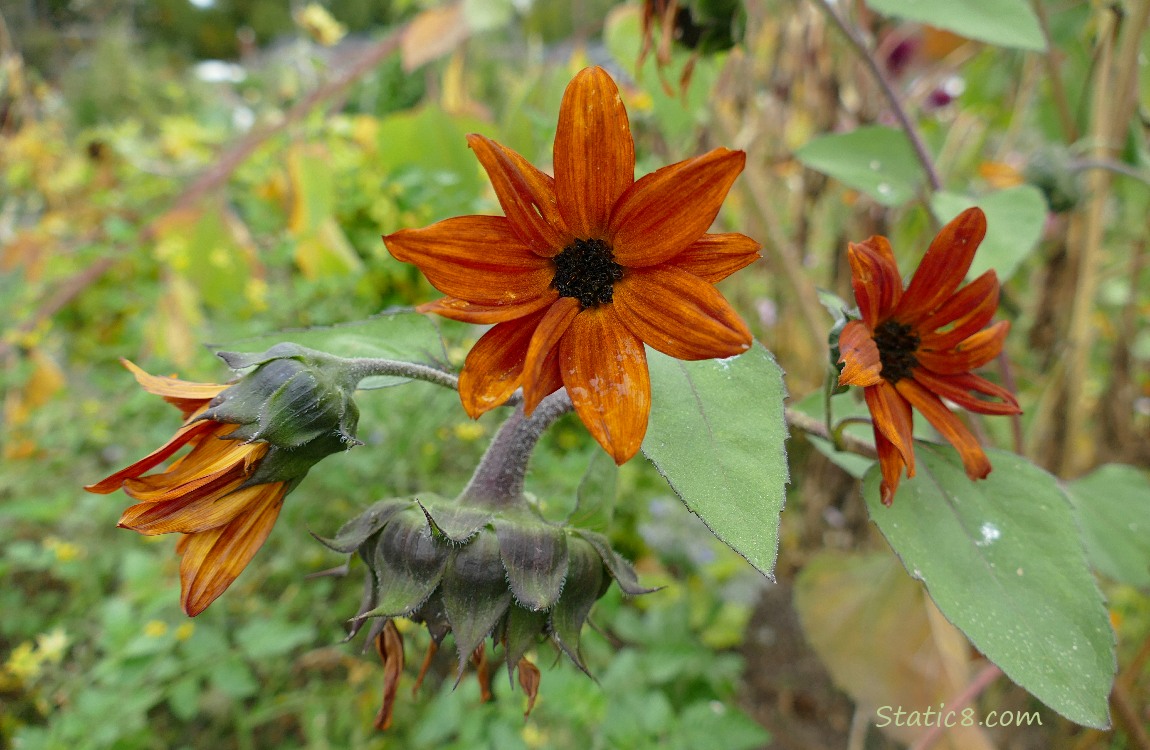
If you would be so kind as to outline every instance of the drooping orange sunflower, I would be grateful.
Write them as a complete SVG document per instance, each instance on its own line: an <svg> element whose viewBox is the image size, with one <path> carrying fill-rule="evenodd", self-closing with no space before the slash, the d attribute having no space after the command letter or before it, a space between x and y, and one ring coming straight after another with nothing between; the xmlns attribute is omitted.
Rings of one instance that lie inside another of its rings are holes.
<svg viewBox="0 0 1150 750"><path fill-rule="evenodd" d="M467 137L489 177L506 216L462 216L383 237L394 258L417 265L435 287L448 295L419 309L470 323L495 324L469 352L459 384L464 407L473 418L503 403L522 385L528 414L547 395L565 385L577 412L593 436L621 464L635 455L645 434L650 406L650 385L644 344L678 359L693 360L732 356L749 348L752 334L713 284L758 259L759 243L741 234L707 234L729 189L745 164L745 154L723 148L660 169L636 181L634 148L628 118L615 83L606 72L596 66L579 72L564 92L554 145L554 178L538 170L518 154L481 135Z"/></svg>
<svg viewBox="0 0 1150 750"><path fill-rule="evenodd" d="M946 225L932 242L905 291L889 241L880 235L848 246L853 288L862 319L848 322L840 336L842 370L838 383L862 387L872 420L882 476L881 499L886 506L892 502L904 467L909 478L915 475L912 408L921 412L935 429L959 451L966 473L972 479L985 478L992 468L976 437L944 403L944 398L972 412L987 414L1020 414L1016 398L1009 391L971 372L999 355L1011 324L1007 320L989 325L997 309L1000 287L992 269L959 290L986 230L985 214L978 208L968 209Z"/></svg>
<svg viewBox="0 0 1150 750"><path fill-rule="evenodd" d="M117 525L150 535L178 532L183 534L176 548L180 555L181 605L188 616L198 615L231 585L265 541L280 511L291 482L279 481L247 485L270 448L269 444L228 438L241 426L201 418L213 399L230 386L189 382L150 375L132 363L124 361L142 387L179 408L185 417L183 425L165 445L120 471L84 489L106 495L121 488L138 503L126 509ZM189 444L191 451L175 461L165 472L144 475Z"/></svg>

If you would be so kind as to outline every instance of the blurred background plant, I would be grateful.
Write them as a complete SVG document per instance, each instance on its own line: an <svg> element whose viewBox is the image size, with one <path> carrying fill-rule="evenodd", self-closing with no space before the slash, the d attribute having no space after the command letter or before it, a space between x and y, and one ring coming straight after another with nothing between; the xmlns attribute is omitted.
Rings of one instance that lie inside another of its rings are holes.
<svg viewBox="0 0 1150 750"><path fill-rule="evenodd" d="M541 659L544 690L526 723L520 698L496 680L496 702L478 708L478 688L437 675L415 697L402 690L388 735L370 729L383 677L378 662L339 642L360 593L348 580L304 577L339 562L305 532L329 533L380 496L458 493L501 417L467 420L454 396L422 383L360 397L362 449L332 458L293 495L267 545L227 595L194 621L181 616L171 540L142 539L114 528L120 504L79 489L163 440L173 429L167 407L129 386L119 356L192 380L216 381L222 371L201 343L230 343L278 329L337 324L429 299L433 291L414 268L392 261L378 235L464 213L499 211L464 134L481 131L547 168L558 100L572 73L586 64L606 65L621 83L636 137L640 174L720 144L747 150L749 161L718 224L762 240L766 259L722 288L783 365L794 401L818 404L830 324L815 287L849 295L846 242L884 233L909 269L940 223L977 201L993 226L978 260L1004 280L1002 315L1014 321L1008 368L1027 414L1016 436L1006 420L973 423L993 445L1015 445L1057 475L1072 480L1109 461L1141 468L1090 474L1094 494L1125 498L1108 515L1144 540L1107 562L1104 524L1092 552L1118 636L1120 673L1112 704L1118 731L1082 730L1001 679L980 697L985 708L1040 710L1043 724L945 738L957 747L1150 748L1150 625L1146 477L1150 456L1150 291L1145 279L1148 202L1146 3L1034 2L1039 38L959 36L910 20L877 15L890 3L745 2L734 49L691 48L691 29L730 3L689 2L671 56L648 55L640 71L642 9L613 2L498 0L287 3L277 0L39 0L6 4L0 14L0 581L0 748L480 747L895 747L930 733L865 731L880 704L924 708L956 696L983 661L898 566L859 502L858 481L800 438L790 443L791 480L774 585L711 536L642 459L620 469L614 542L661 593L629 601L612 591L594 612L583 648L595 684L564 663ZM571 416L547 434L533 462L529 489L558 512L568 508L596 447ZM872 60L907 112L935 171L925 167L863 60ZM446 322L447 359L458 366L478 331ZM828 9L864 32L865 58L836 29Z"/></svg>

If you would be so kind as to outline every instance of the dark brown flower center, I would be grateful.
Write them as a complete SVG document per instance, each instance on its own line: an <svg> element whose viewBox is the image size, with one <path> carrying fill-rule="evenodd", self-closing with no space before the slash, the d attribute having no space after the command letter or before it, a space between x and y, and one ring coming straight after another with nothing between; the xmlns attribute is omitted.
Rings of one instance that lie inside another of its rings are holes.
<svg viewBox="0 0 1150 750"><path fill-rule="evenodd" d="M613 284L624 276L624 268L615 262L611 247L602 239L577 239L554 257L555 273L551 287L557 290L560 296L577 298L584 309L613 301Z"/></svg>
<svg viewBox="0 0 1150 750"><path fill-rule="evenodd" d="M921 341L910 326L893 320L887 320L879 325L874 332L873 339L879 351L880 361L882 366L881 377L893 384L908 376L918 364L915 354Z"/></svg>

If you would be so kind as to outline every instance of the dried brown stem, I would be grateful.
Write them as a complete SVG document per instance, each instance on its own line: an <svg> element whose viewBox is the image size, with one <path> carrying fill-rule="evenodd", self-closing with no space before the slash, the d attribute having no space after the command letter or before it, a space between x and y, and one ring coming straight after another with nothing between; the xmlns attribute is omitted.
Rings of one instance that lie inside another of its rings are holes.
<svg viewBox="0 0 1150 750"><path fill-rule="evenodd" d="M856 30L849 25L835 10L827 0L815 0L815 2L841 32L858 55L878 84L901 127L907 136L918 159L927 177L932 191L942 190L942 183L925 143L904 107L900 98L871 51Z"/></svg>
<svg viewBox="0 0 1150 750"><path fill-rule="evenodd" d="M825 423L822 419L806 414L788 406L785 410L785 418L788 426L829 441L834 442L834 438L830 433ZM872 445L866 441L847 434L841 434L840 439L842 450L877 460L877 453Z"/></svg>

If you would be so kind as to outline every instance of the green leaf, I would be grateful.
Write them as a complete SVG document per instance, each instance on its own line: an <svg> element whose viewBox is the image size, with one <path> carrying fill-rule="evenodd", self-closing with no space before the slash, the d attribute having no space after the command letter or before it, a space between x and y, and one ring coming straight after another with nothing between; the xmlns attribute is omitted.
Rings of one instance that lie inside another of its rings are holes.
<svg viewBox="0 0 1150 750"><path fill-rule="evenodd" d="M280 342L291 342L319 351L343 357L370 357L436 365L447 361L447 353L438 328L430 318L412 311L400 309L384 312L361 321L332 326L282 331L210 346L214 350L239 351L263 351ZM365 378L359 385L360 391L386 387L408 382L407 378L387 376Z"/></svg>
<svg viewBox="0 0 1150 750"><path fill-rule="evenodd" d="M785 447L788 432L782 410L786 393L781 371L771 353L757 341L751 350L729 359L684 362L647 349L652 386L652 407L647 435L642 446L645 454L691 511L697 514L717 537L771 578L778 550L778 525L789 478Z"/></svg>
<svg viewBox="0 0 1150 750"><path fill-rule="evenodd" d="M880 473L877 466L867 473L863 490L871 516L913 577L923 581L939 609L1005 674L1051 708L1077 723L1098 728L1109 727L1108 697L1116 670L1114 637L1103 600L1087 564L1071 507L1053 476L1013 453L988 450L994 469L987 479L974 482L967 478L957 453L950 447L917 442L915 448L918 476L903 481L890 508L882 507L879 498Z"/></svg>
<svg viewBox="0 0 1150 750"><path fill-rule="evenodd" d="M1047 204L1041 191L1032 185L1023 185L974 198L964 195L946 192L937 193L931 200L931 209L937 219L945 224L967 208L978 206L985 212L987 219L987 233L974 258L967 277L974 278L991 269L995 270L1001 283L1014 275L1019 266L1034 249L1041 237L1048 212Z"/></svg>
<svg viewBox="0 0 1150 750"><path fill-rule="evenodd" d="M905 203L913 198L924 180L925 175L910 142L901 130L879 126L867 126L847 133L822 136L811 140L795 152L795 156L807 167L824 173L849 186L864 192L882 205L895 206Z"/></svg>
<svg viewBox="0 0 1150 750"><path fill-rule="evenodd" d="M965 37L1005 47L1039 51L1045 50L1046 44L1037 18L1025 0L866 0L869 6L880 13L927 24L948 30Z"/></svg>
<svg viewBox="0 0 1150 750"><path fill-rule="evenodd" d="M598 532L606 532L612 519L616 497L616 487L618 468L605 451L595 450L592 454L588 467L577 489L577 503L566 523L580 528Z"/></svg>
<svg viewBox="0 0 1150 750"><path fill-rule="evenodd" d="M1144 589L1150 588L1150 484L1145 473L1131 466L1114 464L1101 467L1090 474L1069 483L1065 488L1078 516L1088 557L1096 570L1115 580Z"/></svg>

